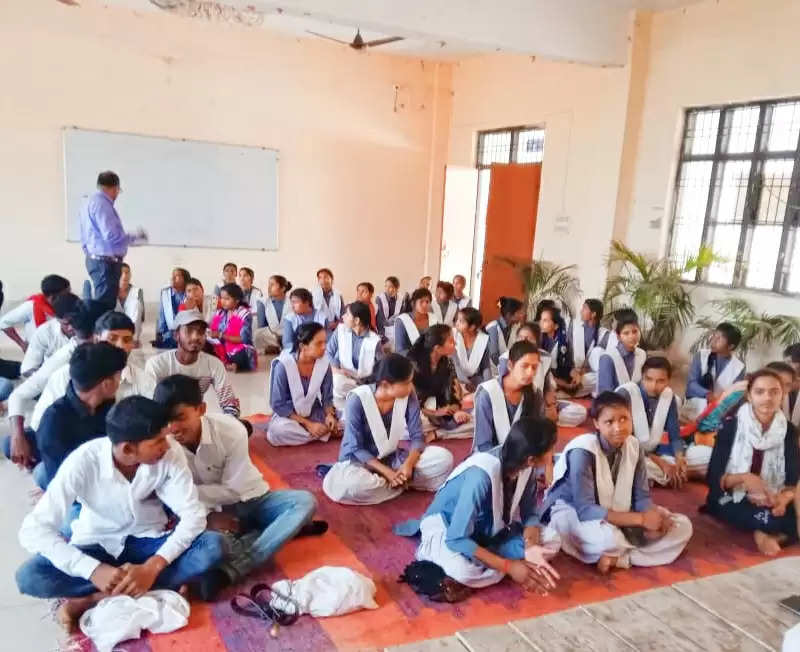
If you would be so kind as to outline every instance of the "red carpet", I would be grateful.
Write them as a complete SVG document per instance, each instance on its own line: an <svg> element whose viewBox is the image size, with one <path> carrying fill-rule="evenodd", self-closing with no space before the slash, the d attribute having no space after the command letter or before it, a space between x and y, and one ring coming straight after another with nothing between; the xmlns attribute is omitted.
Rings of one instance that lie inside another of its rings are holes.
<svg viewBox="0 0 800 652"><path fill-rule="evenodd" d="M258 581L272 581L285 576L296 578L322 565L345 565L371 576L377 584L379 609L328 619L301 618L298 623L281 631L277 639L270 638L266 624L234 615L228 603L232 590L214 605L193 604L190 627L170 635L153 636L124 646L127 651L184 652L227 650L240 652L352 650L373 649L451 634L460 629L509 622L703 576L735 570L767 560L757 553L750 536L731 529L696 511L704 499L705 487L696 483L679 492L655 488L655 501L690 517L694 525L694 536L685 553L669 567L617 571L606 577L562 554L554 562L563 578L558 588L548 598L526 595L509 580L478 592L469 600L452 606L425 602L397 578L414 553L415 541L398 537L391 532L392 523L421 515L430 501L430 494L410 492L394 501L373 507L350 507L333 504L321 493L321 482L314 473L315 464L336 461L339 442L277 449L269 445L258 428L250 440L253 458L274 489L288 486L311 490L319 500L318 518L327 519L332 529L324 536L293 541L277 556L276 563L252 578L247 587ZM468 452L470 441L444 443L461 460ZM560 446L584 429L560 429ZM264 423L267 419L255 417L252 421ZM796 546L787 554L797 554Z"/></svg>

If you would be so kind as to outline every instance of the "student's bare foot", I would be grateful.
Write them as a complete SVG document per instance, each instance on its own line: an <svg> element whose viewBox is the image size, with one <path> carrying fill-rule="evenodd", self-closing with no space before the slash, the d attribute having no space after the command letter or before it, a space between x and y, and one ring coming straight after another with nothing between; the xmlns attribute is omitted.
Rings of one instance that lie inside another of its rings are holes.
<svg viewBox="0 0 800 652"><path fill-rule="evenodd" d="M78 622L83 613L97 604L105 595L102 593L97 593L81 598L72 598L64 600L56 612L56 620L65 630L69 635L78 631Z"/></svg>
<svg viewBox="0 0 800 652"><path fill-rule="evenodd" d="M609 573L611 569L615 567L617 563L617 558L609 555L604 555L598 560L597 564L597 568L600 574L605 575Z"/></svg>
<svg viewBox="0 0 800 652"><path fill-rule="evenodd" d="M770 535L762 531L754 531L754 540L760 552L765 555L770 556L774 556L780 553L781 548L779 538L776 536Z"/></svg>

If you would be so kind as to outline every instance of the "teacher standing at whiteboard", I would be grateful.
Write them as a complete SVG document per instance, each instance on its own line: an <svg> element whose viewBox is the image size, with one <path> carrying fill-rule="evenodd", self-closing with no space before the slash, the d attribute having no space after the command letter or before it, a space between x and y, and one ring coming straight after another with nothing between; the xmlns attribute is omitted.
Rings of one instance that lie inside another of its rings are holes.
<svg viewBox="0 0 800 652"><path fill-rule="evenodd" d="M140 244L147 241L147 233L140 228L135 234L125 233L114 203L121 191L119 175L110 171L105 171L98 174L97 189L82 208L80 218L81 242L85 256L86 266L93 285L93 298L97 305L98 314L116 308L123 259L130 245Z"/></svg>

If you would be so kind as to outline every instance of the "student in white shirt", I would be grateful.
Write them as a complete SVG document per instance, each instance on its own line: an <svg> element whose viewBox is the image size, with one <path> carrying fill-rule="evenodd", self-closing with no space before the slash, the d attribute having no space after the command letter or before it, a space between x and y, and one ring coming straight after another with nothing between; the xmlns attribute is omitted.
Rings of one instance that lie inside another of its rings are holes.
<svg viewBox="0 0 800 652"><path fill-rule="evenodd" d="M138 288L131 284L131 267L124 261L121 265L121 271L120 282L117 305L117 310L124 313L131 319L135 326L135 338L136 346L139 346L142 324L145 318L143 294L142 288Z"/></svg>
<svg viewBox="0 0 800 652"><path fill-rule="evenodd" d="M238 271L237 280L237 284L241 287L243 294L244 302L248 304L254 317L256 314L256 307L258 302L263 302L264 299L262 291L254 284L254 269L247 267L240 267Z"/></svg>
<svg viewBox="0 0 800 652"><path fill-rule="evenodd" d="M42 498L23 522L19 535L20 543L35 556L23 564L15 574L20 593L42 598L66 598L59 609L59 620L69 629L74 629L81 614L108 595L141 596L152 588L177 589L219 565L227 548L222 534L205 531L206 515L180 447L167 439L167 417L163 408L152 400L142 397L129 397L115 406L107 417L107 436L87 442L67 457ZM58 532L76 500L82 504L80 515L72 524L72 537L67 543ZM165 505L178 517L177 524L170 532Z"/></svg>
<svg viewBox="0 0 800 652"><path fill-rule="evenodd" d="M301 490L272 490L250 459L247 432L238 420L223 414L207 414L198 380L182 375L173 375L161 381L155 391L155 400L165 408L170 419L169 432L182 445L202 503L208 513L208 529L239 534L255 532L258 537L249 540L245 550L226 560L218 570L210 573L203 579L201 595L205 599L212 599L221 588L239 581L272 558L279 549L298 534L323 533L328 527L324 522L311 522L317 503L311 492Z"/></svg>
<svg viewBox="0 0 800 652"><path fill-rule="evenodd" d="M54 315L52 302L58 295L70 292L70 284L67 279L57 275L48 275L42 280L40 293L32 296L4 314L0 319L0 329L24 351L36 328L44 323ZM22 326L24 337L17 332L16 326Z"/></svg>
<svg viewBox="0 0 800 652"><path fill-rule="evenodd" d="M460 310L468 307L472 307L471 298L463 292L466 286L466 279L462 274L458 274L453 277L452 286L453 284L454 292L452 299L457 305Z"/></svg>
<svg viewBox="0 0 800 652"><path fill-rule="evenodd" d="M54 319L49 319L35 330L33 336L29 339L27 348L21 364L20 370L21 376L28 376L38 369L47 359L68 342L73 333L70 324L70 317L84 306L83 302L75 295L67 293L58 296L53 301Z"/></svg>
<svg viewBox="0 0 800 652"><path fill-rule="evenodd" d="M455 326L454 325L458 309L458 303L453 300L454 290L453 285L445 281L438 281L435 293L435 301L431 302L430 308L432 313L435 315L437 323L443 323L451 327Z"/></svg>

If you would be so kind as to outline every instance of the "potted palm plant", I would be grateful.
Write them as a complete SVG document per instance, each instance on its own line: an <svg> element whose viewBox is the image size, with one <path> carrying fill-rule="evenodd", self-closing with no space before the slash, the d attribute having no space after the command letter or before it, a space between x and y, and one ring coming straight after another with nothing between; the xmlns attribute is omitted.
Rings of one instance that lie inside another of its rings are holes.
<svg viewBox="0 0 800 652"><path fill-rule="evenodd" d="M550 299L557 300L565 311L572 317L575 304L581 295L579 279L575 275L576 265L561 266L549 261L541 260L528 260L498 255L497 260L513 267L519 275L525 299L528 318L533 319L537 304L544 299Z"/></svg>
<svg viewBox="0 0 800 652"><path fill-rule="evenodd" d="M675 262L666 257L656 258L635 252L619 241L612 241L608 263L609 272L604 293L604 302L607 316L622 308L632 308L638 314L642 331L642 347L648 350L667 349L674 340L679 330L689 325L695 317L695 308L692 301L691 292L685 285L686 276L690 273L708 266L718 259L709 248L703 247L695 257L691 257L681 264Z"/></svg>

